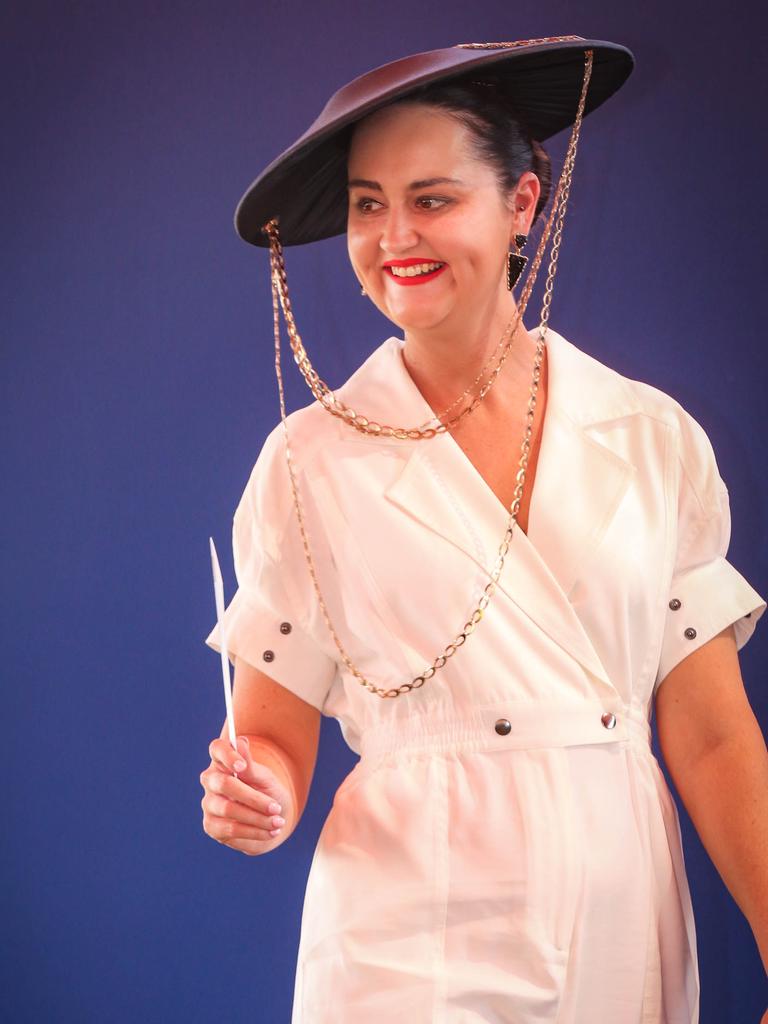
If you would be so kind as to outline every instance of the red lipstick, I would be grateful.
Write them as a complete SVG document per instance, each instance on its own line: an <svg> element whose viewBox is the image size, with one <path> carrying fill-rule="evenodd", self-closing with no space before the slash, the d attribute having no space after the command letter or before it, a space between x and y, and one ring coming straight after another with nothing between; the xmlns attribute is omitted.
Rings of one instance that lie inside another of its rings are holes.
<svg viewBox="0 0 768 1024"><path fill-rule="evenodd" d="M434 263L440 261L418 257L401 260L391 260L384 263L383 268L390 278L400 285L409 286L428 282L440 274L445 268L447 264L443 263L439 268L429 272L412 276L397 276L388 269L394 267L406 267L428 263Z"/></svg>

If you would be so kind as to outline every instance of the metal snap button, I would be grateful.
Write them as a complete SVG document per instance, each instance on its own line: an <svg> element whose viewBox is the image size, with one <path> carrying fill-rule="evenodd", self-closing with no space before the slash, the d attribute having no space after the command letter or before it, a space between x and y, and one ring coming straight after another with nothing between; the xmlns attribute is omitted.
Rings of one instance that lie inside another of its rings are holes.
<svg viewBox="0 0 768 1024"><path fill-rule="evenodd" d="M273 650L265 650L263 653L263 660L266 662L272 662L275 657Z"/></svg>
<svg viewBox="0 0 768 1024"><path fill-rule="evenodd" d="M685 629L684 634L688 639L694 639L697 635L696 629L689 627Z"/></svg>
<svg viewBox="0 0 768 1024"><path fill-rule="evenodd" d="M669 608L673 610L678 610L681 606L681 602L678 598L674 598L669 601Z"/></svg>
<svg viewBox="0 0 768 1024"><path fill-rule="evenodd" d="M495 730L498 734L503 735L507 735L511 730L511 724L509 720L501 718L495 722Z"/></svg>
<svg viewBox="0 0 768 1024"><path fill-rule="evenodd" d="M606 729L613 729L616 724L616 717L613 713L605 712L601 717L601 721L603 725Z"/></svg>
<svg viewBox="0 0 768 1024"><path fill-rule="evenodd" d="M280 626L280 630L281 634L287 635L291 633L292 627L289 622L283 622Z"/></svg>

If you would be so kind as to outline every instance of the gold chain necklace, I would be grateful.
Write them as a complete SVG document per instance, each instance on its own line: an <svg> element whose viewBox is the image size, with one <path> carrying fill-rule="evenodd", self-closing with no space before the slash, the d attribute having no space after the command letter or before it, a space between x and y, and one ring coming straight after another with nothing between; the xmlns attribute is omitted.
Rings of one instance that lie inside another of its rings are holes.
<svg viewBox="0 0 768 1024"><path fill-rule="evenodd" d="M312 365L297 329L287 288L287 276L284 257L276 222L274 218L262 228L270 240L272 275L276 280L291 347L297 365L312 393L328 412L344 420L360 432L376 436L412 440L428 439L454 428L463 417L473 412L483 399L497 378L512 344L518 326L525 311L537 274L549 232L545 230L530 269L516 313L507 325L500 340L491 356L470 385L444 410L427 423L417 427L396 427L376 422L357 412L338 399L334 393L318 374ZM496 365L478 395L454 418L446 422L444 417L462 401L483 378L498 351L503 346L503 350ZM557 207L553 203L553 213Z"/></svg>
<svg viewBox="0 0 768 1024"><path fill-rule="evenodd" d="M358 413L339 400L313 367L307 353L297 328L288 291L285 261L276 218L264 224L262 231L268 235L272 257L272 276L276 275L280 300L295 361L312 393L328 412L344 420L360 432L373 435L408 440L428 439L452 429L467 415L471 414L483 400L500 373L511 347L535 283L562 193L565 169L564 165L549 217L527 275L526 282L515 314L506 327L500 340L488 360L468 387L447 407L426 424L416 427L396 427L380 424ZM487 380L471 401L458 415L446 422L445 418L480 382L488 371L499 349L501 353Z"/></svg>
<svg viewBox="0 0 768 1024"><path fill-rule="evenodd" d="M299 496L291 453L281 366L280 323L280 299L288 324L290 304L287 300L287 282L284 265L270 235L270 252L275 358L281 417L285 439L285 453L291 488L307 564L323 617L345 666L361 685L381 698L396 697L422 686L437 673L466 641L481 620L495 590L511 543L519 509L528 462L534 414L554 282L578 139L592 66L593 50L586 50L584 78L577 112L556 197L557 218L544 294L524 436L514 492L504 536L487 583L477 607L457 635L422 673L410 681L393 688L378 687L369 681L353 663L331 621L327 606L321 592L309 542L302 503ZM301 373L318 388L320 395L332 394L319 378L307 358ZM314 394L327 410L361 429L354 421L361 417L346 415L332 408L328 401L319 396L310 383ZM410 431L399 428L388 428L393 432L387 435L382 427L367 432L411 439ZM297 363L302 352L306 358L301 340L297 332L290 338ZM277 222L271 221L261 229L267 232ZM439 432L436 427L431 434L421 433L420 437L433 436Z"/></svg>

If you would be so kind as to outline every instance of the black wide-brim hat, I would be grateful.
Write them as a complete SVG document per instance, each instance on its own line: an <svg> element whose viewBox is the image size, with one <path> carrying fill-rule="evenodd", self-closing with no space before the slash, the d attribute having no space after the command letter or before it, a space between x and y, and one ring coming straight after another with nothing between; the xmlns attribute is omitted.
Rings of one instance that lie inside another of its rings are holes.
<svg viewBox="0 0 768 1024"><path fill-rule="evenodd" d="M348 204L347 181L347 156L351 127L357 120L427 84L476 76L480 70L484 81L492 81L509 99L534 140L543 141L575 122L583 81L586 50L593 50L593 66L583 114L592 112L623 85L635 65L631 51L619 44L568 36L500 43L470 43L416 54L379 66L338 89L303 135L271 163L250 186L237 205L234 221L237 233L250 244L267 247L270 241L261 226L276 217L282 245L300 245L346 232Z"/></svg>

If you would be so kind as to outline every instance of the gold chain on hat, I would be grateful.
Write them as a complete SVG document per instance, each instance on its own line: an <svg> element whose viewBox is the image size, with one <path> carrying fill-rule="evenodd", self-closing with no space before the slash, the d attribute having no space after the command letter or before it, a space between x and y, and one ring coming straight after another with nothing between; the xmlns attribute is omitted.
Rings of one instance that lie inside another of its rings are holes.
<svg viewBox="0 0 768 1024"><path fill-rule="evenodd" d="M556 37L545 37L537 39L522 40L507 42L460 43L455 45L461 48L474 49L490 49L526 47L543 44L562 42L579 42L584 41L584 38L576 35L567 35Z"/></svg>
<svg viewBox="0 0 768 1024"><path fill-rule="evenodd" d="M564 220L586 95L592 70L593 50L586 50L584 78L578 108L561 178L562 190L558 188L557 216L543 301L521 457L516 478L516 485L504 536L488 582L476 608L459 633L422 673L410 681L394 688L378 687L371 683L353 663L331 621L327 606L321 592L308 538L302 503L299 496L292 459L281 368L280 317L281 280L279 255L275 245L270 244L270 254L275 352L275 368L278 384L281 419L284 431L286 459L291 488L307 564L323 617L346 668L366 689L382 698L396 697L422 686L437 673L466 641L482 618L498 583L511 542L521 500L528 460L536 399L540 378L541 366ZM298 338L299 352L303 352L303 346ZM320 399L327 409L328 404Z"/></svg>

